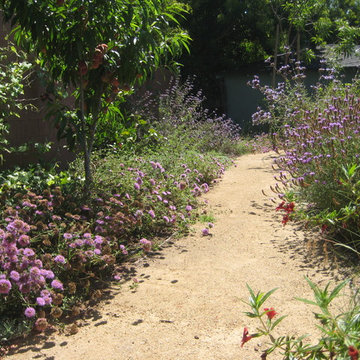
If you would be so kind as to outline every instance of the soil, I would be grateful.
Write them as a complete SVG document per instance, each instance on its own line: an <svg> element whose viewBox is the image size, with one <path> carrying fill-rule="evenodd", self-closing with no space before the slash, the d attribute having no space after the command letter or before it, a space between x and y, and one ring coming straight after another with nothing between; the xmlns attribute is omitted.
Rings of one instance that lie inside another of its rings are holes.
<svg viewBox="0 0 360 360"><path fill-rule="evenodd" d="M312 334L311 339L317 334L311 306L306 305L293 298L300 297L312 299L312 293L303 276L307 276L321 286L331 280L338 281L346 275L338 266L338 262L320 239L320 234L306 232L297 224L290 222L284 227L281 223L282 216L275 211L275 205L261 193L263 189L270 194L269 185L274 183L271 165L275 153L246 155L236 160L236 166L228 170L221 181L201 199L209 201L205 209L208 215L214 215L215 221L210 236L202 236L201 229L207 224L199 223L194 225L191 235L177 240L171 239L158 251L135 264L133 270L139 284L134 289L132 280L112 289L108 299L102 302L87 320L78 322L79 330L75 335L69 335L69 325L63 333L55 333L47 337L37 336L13 351L5 359L75 360L79 359L94 360L197 359L246 360L259 359L266 342L263 338L252 339L241 348L241 342L244 326L248 327L250 332L255 332L257 324L255 320L247 318L243 312L249 310L240 299L248 299L247 283L256 291L268 291L274 288L279 288L266 303L266 307L274 307L279 315L288 314L280 325L277 334ZM281 359L281 355L273 354L268 359ZM336 306L340 309L343 305L341 298Z"/></svg>

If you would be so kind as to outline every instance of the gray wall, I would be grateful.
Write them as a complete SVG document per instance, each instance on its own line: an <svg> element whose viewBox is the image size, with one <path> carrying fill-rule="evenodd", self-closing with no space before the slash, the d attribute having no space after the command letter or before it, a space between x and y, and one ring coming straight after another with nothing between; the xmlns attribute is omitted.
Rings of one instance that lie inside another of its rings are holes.
<svg viewBox="0 0 360 360"><path fill-rule="evenodd" d="M30 142L36 142L40 143L53 142L52 150L45 154L40 154L34 151L23 153L4 153L4 162L0 164L0 168L7 168L18 165L22 166L31 163L36 163L40 160L47 161L58 161L64 165L69 161L74 159L74 154L68 151L63 148L64 142L58 142L56 138L56 130L52 122L44 120L46 112L45 103L40 100L40 96L45 92L38 81L34 81L30 87L24 89L25 93L25 98L30 99L36 99L32 103L37 107L39 111L22 111L19 118L15 117L7 119L10 127L10 132L8 139L11 146L18 146ZM6 46L7 42L5 38L10 31L10 26L2 22L0 13L0 46Z"/></svg>
<svg viewBox="0 0 360 360"><path fill-rule="evenodd" d="M257 67L253 67L240 72L223 74L224 83L225 101L226 114L237 123L245 130L251 129L251 117L254 112L256 112L258 106L261 106L263 97L260 91L252 88L246 84L253 79L255 75L259 76L261 85L270 85L272 75L270 70L266 70L264 65ZM316 84L319 78L319 73L315 70L308 70L306 73L306 78L305 83L309 90L310 86ZM347 68L343 70L344 75L342 79L345 82L350 82L357 72L357 68ZM283 81L280 77L276 81Z"/></svg>

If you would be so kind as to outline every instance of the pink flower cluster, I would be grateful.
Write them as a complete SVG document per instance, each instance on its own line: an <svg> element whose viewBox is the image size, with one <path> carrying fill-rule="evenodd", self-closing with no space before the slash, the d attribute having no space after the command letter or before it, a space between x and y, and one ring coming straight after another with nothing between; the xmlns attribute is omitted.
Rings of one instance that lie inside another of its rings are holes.
<svg viewBox="0 0 360 360"><path fill-rule="evenodd" d="M21 292L27 303L33 303L39 306L51 305L52 301L52 295L49 289L58 290L63 290L63 286L61 282L56 279L52 270L44 268L42 262L37 256L34 250L30 246L30 238L27 234L30 230L30 225L19 219L15 219L8 224L5 230L0 229L0 237L1 241L0 248L0 294L8 296L13 288ZM35 309L29 306L25 311L25 316L30 317L35 316ZM59 256L58 260L62 261Z"/></svg>

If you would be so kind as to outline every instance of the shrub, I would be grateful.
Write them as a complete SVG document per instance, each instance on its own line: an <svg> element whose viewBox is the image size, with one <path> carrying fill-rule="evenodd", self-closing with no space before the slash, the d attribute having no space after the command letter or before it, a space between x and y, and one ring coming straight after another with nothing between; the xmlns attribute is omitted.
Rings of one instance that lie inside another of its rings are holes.
<svg viewBox="0 0 360 360"><path fill-rule="evenodd" d="M183 148L192 149L196 151L205 152L216 150L217 152L232 155L239 155L245 152L244 147L240 140L240 127L224 115L220 116L214 113L210 113L203 105L205 99L201 91L196 91L191 79L188 79L182 84L178 78L171 80L170 85L167 90L157 96L149 93L141 99L134 100L133 107L133 111L150 124L157 137L152 137L154 147L169 145L176 149Z"/></svg>
<svg viewBox="0 0 360 360"><path fill-rule="evenodd" d="M252 86L263 92L268 106L266 110L260 109L253 117L255 121L264 122L270 124L273 146L282 152L274 165L279 172L275 178L278 182L271 188L283 202L276 210L284 210L284 204L296 203L296 210L292 209L291 214L285 214L283 218L284 225L289 219L300 218L306 219L311 224L320 225L329 236L336 236L342 246L350 247L356 251L359 246L359 213L357 204L359 200L358 180L359 182L358 159L360 155L359 142L359 114L360 106L358 98L360 80L356 79L350 84L343 84L334 77L334 72L330 69L320 69L323 73L318 82L309 92L301 81L303 68L296 62L294 72L289 71L289 67L279 69L285 80L275 89L261 86L258 78L253 79Z"/></svg>
<svg viewBox="0 0 360 360"><path fill-rule="evenodd" d="M296 202L303 204L302 209L308 219L326 229L335 231L339 229L343 230L343 241L349 243L356 248L358 244L359 213L357 207L359 196L359 184L358 159L360 155L359 140L360 125L359 120L360 102L356 95L357 89L357 83L334 89L331 97L327 97L317 106L310 110L301 111L301 116L295 125L284 124L284 138L281 143L286 153L275 161L281 172L277 178L280 185L285 186L285 190L281 190L279 185L276 185L278 193L295 194Z"/></svg>

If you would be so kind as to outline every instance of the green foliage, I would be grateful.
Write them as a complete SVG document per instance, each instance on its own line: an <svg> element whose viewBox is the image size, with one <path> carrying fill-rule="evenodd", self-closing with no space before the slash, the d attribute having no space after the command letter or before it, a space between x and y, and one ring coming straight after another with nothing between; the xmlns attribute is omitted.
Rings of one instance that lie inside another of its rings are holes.
<svg viewBox="0 0 360 360"><path fill-rule="evenodd" d="M8 141L6 138L9 132L9 127L8 122L10 116L20 117L19 113L21 110L30 108L31 106L28 101L22 98L24 95L24 85L29 82L30 72L32 65L27 59L26 55L23 52L16 50L14 46L9 45L8 47L0 48L0 152L8 152L16 150L10 148Z"/></svg>
<svg viewBox="0 0 360 360"><path fill-rule="evenodd" d="M284 102L288 115L280 126L279 136L275 138L280 149L286 150L284 156L280 156L275 162L281 172L276 178L278 184L272 189L280 198L297 204L296 211L297 217L304 219L310 224L321 226L322 230L328 238L347 249L353 249L357 254L359 249L359 225L360 173L357 165L360 152L358 134L358 118L359 106L358 101L359 87L358 80L355 79L352 84L343 84L335 80L328 86L318 84L312 97L303 97L304 106L294 109L292 104Z"/></svg>
<svg viewBox="0 0 360 360"><path fill-rule="evenodd" d="M184 76L197 74L197 85L203 89L208 99L207 106L212 109L223 109L224 105L221 101L222 91L222 85L218 78L224 73L230 73L238 71L244 71L244 65L259 63L271 56L274 62L274 57L288 64L288 52L296 52L298 60L311 62L318 53L317 45L337 44L338 52L349 54L358 41L360 8L357 0L235 0L228 1L210 0L187 0L193 10L191 14L184 23L193 39L190 55L184 54L182 61L185 65L183 70ZM277 24L279 32L277 37ZM252 71L250 67L246 72Z"/></svg>

